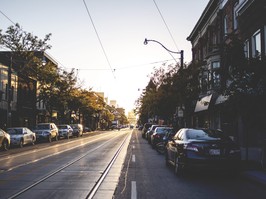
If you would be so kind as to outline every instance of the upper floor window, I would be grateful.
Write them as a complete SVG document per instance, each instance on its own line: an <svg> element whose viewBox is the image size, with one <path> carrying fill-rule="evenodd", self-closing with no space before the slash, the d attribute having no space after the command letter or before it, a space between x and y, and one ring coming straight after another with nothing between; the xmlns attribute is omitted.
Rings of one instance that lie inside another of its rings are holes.
<svg viewBox="0 0 266 199"><path fill-rule="evenodd" d="M244 50L245 58L247 58L247 60L250 56L250 52L249 48L250 48L249 40L246 40L244 43Z"/></svg>
<svg viewBox="0 0 266 199"><path fill-rule="evenodd" d="M226 35L228 32L228 18L227 14L224 18L224 34Z"/></svg>
<svg viewBox="0 0 266 199"><path fill-rule="evenodd" d="M252 57L257 58L259 58L261 55L261 34L260 30L256 32L252 37Z"/></svg>
<svg viewBox="0 0 266 199"><path fill-rule="evenodd" d="M218 70L220 67L220 63L219 61L216 61L212 62L211 72L212 70L211 74L212 82L211 80L212 84L212 87L215 88L219 88L220 86L220 75L218 71Z"/></svg>
<svg viewBox="0 0 266 199"><path fill-rule="evenodd" d="M234 25L233 23L234 27L234 31L235 30L238 28L237 15L238 2L237 1L234 5L233 15Z"/></svg>
<svg viewBox="0 0 266 199"><path fill-rule="evenodd" d="M264 50L266 56L266 26L264 26Z"/></svg>

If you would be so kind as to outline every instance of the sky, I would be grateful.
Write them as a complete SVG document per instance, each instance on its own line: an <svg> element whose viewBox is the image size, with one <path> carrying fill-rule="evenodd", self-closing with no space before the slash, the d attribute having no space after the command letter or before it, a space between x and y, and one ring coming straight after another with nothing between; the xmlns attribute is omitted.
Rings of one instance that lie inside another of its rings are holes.
<svg viewBox="0 0 266 199"><path fill-rule="evenodd" d="M5 32L7 28L15 23L19 23L24 31L32 33L40 39L44 38L46 34L52 33L49 43L53 47L46 52L56 60L60 67L68 71L74 68L80 85L86 89L91 89L97 92L104 92L105 96L110 100L116 100L119 107L125 108L126 112L135 108L135 102L141 94L142 90L146 87L155 68L175 64L175 60L180 63L180 54L177 53L172 55L157 43L149 41L148 45L144 45L145 38L158 41L171 50L177 52L184 50L184 62L188 64L191 60L191 43L185 39L190 35L199 18L210 0L88 0L0 0L0 28Z"/></svg>

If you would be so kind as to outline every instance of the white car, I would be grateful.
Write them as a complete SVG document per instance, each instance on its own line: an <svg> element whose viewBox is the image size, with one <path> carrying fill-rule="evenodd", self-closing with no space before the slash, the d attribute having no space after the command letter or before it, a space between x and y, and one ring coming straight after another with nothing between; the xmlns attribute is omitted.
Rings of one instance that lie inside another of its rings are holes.
<svg viewBox="0 0 266 199"><path fill-rule="evenodd" d="M29 144L34 145L36 140L36 136L34 132L33 132L29 129L25 127L15 127L13 128L9 128L7 129L7 133L9 133L11 142L11 145L15 145L21 147L22 147L27 144Z"/></svg>
<svg viewBox="0 0 266 199"><path fill-rule="evenodd" d="M10 145L10 135L6 132L4 130L0 129L0 149L6 151L9 149Z"/></svg>
<svg viewBox="0 0 266 199"><path fill-rule="evenodd" d="M59 136L64 138L69 139L71 137L73 137L73 130L71 126L66 124L61 124L63 125L57 125L59 133Z"/></svg>
<svg viewBox="0 0 266 199"><path fill-rule="evenodd" d="M33 131L36 133L37 141L46 140L44 141L52 142L52 140L58 141L59 137L58 129L56 125L53 123L39 123L38 125L37 123L36 129Z"/></svg>

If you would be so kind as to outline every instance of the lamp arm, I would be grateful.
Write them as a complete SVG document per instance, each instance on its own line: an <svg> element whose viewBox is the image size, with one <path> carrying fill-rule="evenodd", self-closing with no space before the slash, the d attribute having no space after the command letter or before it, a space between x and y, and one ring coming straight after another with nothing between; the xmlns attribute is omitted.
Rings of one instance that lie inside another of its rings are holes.
<svg viewBox="0 0 266 199"><path fill-rule="evenodd" d="M172 53L180 54L182 52L178 52L170 50L163 45L163 44L158 41L154 40L149 40L146 38L145 37L144 44L145 45L147 45L149 41L155 42L159 44L166 50Z"/></svg>

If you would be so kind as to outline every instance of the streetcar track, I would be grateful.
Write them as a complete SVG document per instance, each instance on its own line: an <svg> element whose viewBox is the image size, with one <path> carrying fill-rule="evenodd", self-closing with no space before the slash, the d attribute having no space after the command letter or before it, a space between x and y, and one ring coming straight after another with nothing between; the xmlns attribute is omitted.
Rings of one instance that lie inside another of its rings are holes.
<svg viewBox="0 0 266 199"><path fill-rule="evenodd" d="M92 152L95 151L113 140L114 139L122 135L120 134L119 134L114 137L113 137L109 140L108 140L94 148L81 155L75 159L69 162L62 166L45 176L40 179L32 184L14 194L7 198L9 199L13 199L19 196L28 191L37 185L43 182L48 179L72 165L88 155ZM111 160L104 171L101 174L99 178L96 182L94 186L87 196L86 198L92 198L95 194L100 185L101 184L111 168L117 157L121 151L125 142L128 138L130 134L126 136L120 145L114 156L113 156ZM94 141L98 140L97 138L96 140L92 140Z"/></svg>
<svg viewBox="0 0 266 199"><path fill-rule="evenodd" d="M98 189L102 183L104 179L107 175L111 168L121 151L125 143L129 136L129 135L125 137L125 138L119 147L115 154L106 168L103 172L100 177L97 181L95 185L94 185L92 189L87 196L86 199L92 199L93 197L96 193Z"/></svg>
<svg viewBox="0 0 266 199"><path fill-rule="evenodd" d="M42 157L29 162L23 163L24 164L19 164L17 165L4 170L0 170L0 174L2 172L6 172L11 171L20 167L28 165L39 161L53 156L56 155L72 150L79 147L84 146L98 140L102 138L108 137L109 135L110 134L97 138L85 143L68 148L59 152L58 152L48 155ZM28 152L25 154L19 154L14 157L17 157L34 153L47 150L47 148L44 149L36 150L29 152ZM48 149L55 148L59 146L67 145L69 143L64 143L61 145L58 144L48 148ZM9 159L10 159L10 157L6 158L2 160ZM89 139L88 137L87 139Z"/></svg>

